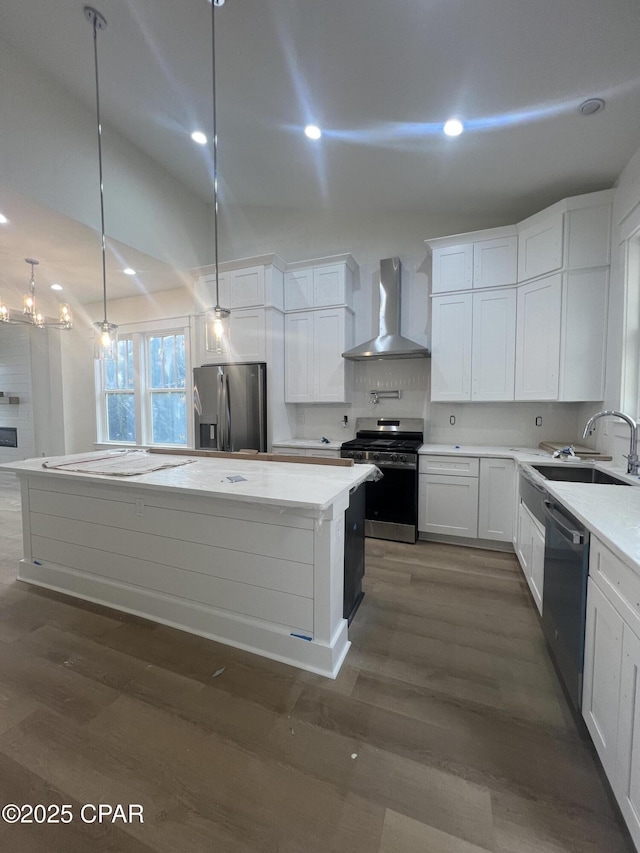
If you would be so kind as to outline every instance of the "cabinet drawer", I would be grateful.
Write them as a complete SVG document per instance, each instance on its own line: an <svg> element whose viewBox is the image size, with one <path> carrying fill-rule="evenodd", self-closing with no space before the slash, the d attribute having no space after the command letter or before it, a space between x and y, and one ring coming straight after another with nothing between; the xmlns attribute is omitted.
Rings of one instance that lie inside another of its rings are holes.
<svg viewBox="0 0 640 853"><path fill-rule="evenodd" d="M419 471L423 474L441 474L458 476L475 477L479 477L479 458L458 456L443 456L430 455L426 456L420 456L419 465Z"/></svg>
<svg viewBox="0 0 640 853"><path fill-rule="evenodd" d="M640 631L640 576L624 563L596 538L591 538L589 573L614 606L623 613L636 631Z"/></svg>

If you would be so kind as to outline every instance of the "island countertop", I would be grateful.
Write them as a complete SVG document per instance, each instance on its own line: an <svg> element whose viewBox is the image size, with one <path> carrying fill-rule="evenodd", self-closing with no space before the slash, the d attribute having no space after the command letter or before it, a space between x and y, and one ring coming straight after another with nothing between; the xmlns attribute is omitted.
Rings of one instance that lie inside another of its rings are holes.
<svg viewBox="0 0 640 853"><path fill-rule="evenodd" d="M321 512L331 506L338 498L366 480L379 476L378 469L373 465L335 466L238 459L191 457L153 454L153 459L159 463L193 460L179 466L131 476L120 476L75 471L43 466L87 461L106 457L117 458L119 451L95 452L57 457L37 458L0 465L0 469L12 471L21 476L37 474L52 478L60 478L105 484L112 483L120 488L131 485L140 490L168 491L261 504L267 506Z"/></svg>

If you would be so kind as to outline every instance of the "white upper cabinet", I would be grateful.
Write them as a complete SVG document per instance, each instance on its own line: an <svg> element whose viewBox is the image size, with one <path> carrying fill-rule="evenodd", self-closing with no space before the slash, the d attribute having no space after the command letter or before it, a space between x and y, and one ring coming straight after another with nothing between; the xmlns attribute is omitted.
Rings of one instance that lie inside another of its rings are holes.
<svg viewBox="0 0 640 853"><path fill-rule="evenodd" d="M436 294L482 288L489 288L515 284L517 279L517 234L507 232L516 230L512 229L493 229L469 235L459 235L462 241L455 245L448 245L453 238L443 238L439 240L428 241L432 249L432 293ZM482 236L488 239L478 239ZM463 241L463 237L469 238Z"/></svg>
<svg viewBox="0 0 640 853"><path fill-rule="evenodd" d="M272 306L282 310L283 304L284 262L275 255L267 255L254 258L220 263L218 270L218 280L219 302L221 306L232 310L237 309ZM215 268L211 266L199 268L194 288L196 314L216 304Z"/></svg>
<svg viewBox="0 0 640 853"><path fill-rule="evenodd" d="M432 259L432 294L472 289L473 283L473 243L462 244L434 249Z"/></svg>
<svg viewBox="0 0 640 853"><path fill-rule="evenodd" d="M480 241L473 244L473 288L480 288L495 287L515 284L517 279L517 259L518 241L516 235L496 239Z"/></svg>
<svg viewBox="0 0 640 853"><path fill-rule="evenodd" d="M605 367L609 271L607 267L571 270L563 274L559 401L598 401L604 398Z"/></svg>
<svg viewBox="0 0 640 853"><path fill-rule="evenodd" d="M311 260L291 265L285 274L284 289L284 306L286 311L293 311L336 306L352 306L352 290L354 279L358 268L352 256L344 255L331 258Z"/></svg>
<svg viewBox="0 0 640 853"><path fill-rule="evenodd" d="M352 363L342 358L342 352L353 346L353 313L347 308L333 308L289 313L285 314L285 403L334 403L347 402L350 398L352 370Z"/></svg>
<svg viewBox="0 0 640 853"><path fill-rule="evenodd" d="M515 352L516 336L516 292L515 288L479 292L473 294L472 357L472 390L471 399L479 401L509 401L514 399Z"/></svg>
<svg viewBox="0 0 640 853"><path fill-rule="evenodd" d="M592 267L608 266L610 262L610 246L612 206L607 202L596 206L573 209L566 214L566 266L570 269L578 269Z"/></svg>
<svg viewBox="0 0 640 853"><path fill-rule="evenodd" d="M265 304L265 276L264 265L251 268L235 270L228 274L227 281L229 305L231 309L245 308L261 306Z"/></svg>
<svg viewBox="0 0 640 853"><path fill-rule="evenodd" d="M472 294L459 293L459 294L435 297L432 301L431 336L432 357L431 362L431 401L462 401L471 399L471 375L473 298Z"/></svg>
<svg viewBox="0 0 640 853"><path fill-rule="evenodd" d="M284 287L285 289L285 306L286 310L305 310L314 306L313 268L290 271L285 273Z"/></svg>
<svg viewBox="0 0 640 853"><path fill-rule="evenodd" d="M562 267L563 253L563 212L556 212L548 215L539 214L526 224L519 225L518 248L518 281L525 281L552 272Z"/></svg>
<svg viewBox="0 0 640 853"><path fill-rule="evenodd" d="M560 274L555 274L520 287L517 294L517 318L515 400L556 400L558 396L559 376L562 278Z"/></svg>

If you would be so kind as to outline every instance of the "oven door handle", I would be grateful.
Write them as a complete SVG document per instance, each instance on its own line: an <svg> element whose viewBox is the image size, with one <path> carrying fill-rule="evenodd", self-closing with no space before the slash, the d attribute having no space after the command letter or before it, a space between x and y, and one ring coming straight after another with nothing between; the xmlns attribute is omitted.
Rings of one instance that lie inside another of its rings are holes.
<svg viewBox="0 0 640 853"><path fill-rule="evenodd" d="M546 498L543 502L545 513L552 522L554 526L563 537L574 545L585 545L585 537L584 533L576 529L565 524L560 513L557 511L558 506Z"/></svg>

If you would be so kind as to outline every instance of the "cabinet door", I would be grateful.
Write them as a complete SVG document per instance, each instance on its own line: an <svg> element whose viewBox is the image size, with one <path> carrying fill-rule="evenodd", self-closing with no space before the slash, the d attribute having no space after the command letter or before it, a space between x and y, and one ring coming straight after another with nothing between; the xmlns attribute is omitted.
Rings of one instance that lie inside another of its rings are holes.
<svg viewBox="0 0 640 853"><path fill-rule="evenodd" d="M230 316L230 353L233 361L265 361L265 309L247 309L245 310L233 310Z"/></svg>
<svg viewBox="0 0 640 853"><path fill-rule="evenodd" d="M519 230L518 241L518 281L523 281L543 275L558 269L562 266L563 252L563 213L557 213L542 218L532 224L523 227Z"/></svg>
<svg viewBox="0 0 640 853"><path fill-rule="evenodd" d="M565 272L563 278L559 400L574 401L603 400L604 394L605 361L608 296L608 269L587 270Z"/></svg>
<svg viewBox="0 0 640 853"><path fill-rule="evenodd" d="M238 308L252 307L264 305L265 298L264 266L234 270L231 274L230 278L228 302L223 304L221 295L221 303L223 307Z"/></svg>
<svg viewBox="0 0 640 853"><path fill-rule="evenodd" d="M515 471L515 462L510 459L481 458L480 465L478 523L478 537L488 539L500 541L511 541L512 535L513 511L513 495Z"/></svg>
<svg viewBox="0 0 640 853"><path fill-rule="evenodd" d="M434 249L432 257L432 294L471 289L473 278L473 242L468 244Z"/></svg>
<svg viewBox="0 0 640 853"><path fill-rule="evenodd" d="M342 264L313 268L313 306L318 307L344 305L346 301L346 266Z"/></svg>
<svg viewBox="0 0 640 853"><path fill-rule="evenodd" d="M291 403L300 402L310 402L313 398L313 312L302 312L285 315L285 402Z"/></svg>
<svg viewBox="0 0 640 853"><path fill-rule="evenodd" d="M528 577L528 581L531 592L540 615L542 615L543 609L544 560L545 544L545 533L544 529L535 518L531 518L532 525L531 530L531 534L532 538L530 571Z"/></svg>
<svg viewBox="0 0 640 853"><path fill-rule="evenodd" d="M516 374L515 379L515 400L554 400L558 398L560 342L560 320L562 287L561 276L557 274L520 287L517 294Z"/></svg>
<svg viewBox="0 0 640 853"><path fill-rule="evenodd" d="M515 542L516 554L524 575L528 582L531 573L532 551L533 546L532 527L532 520L525 506L520 502L518 506L516 544Z"/></svg>
<svg viewBox="0 0 640 853"><path fill-rule="evenodd" d="M216 305L216 288L215 275L209 275L200 278L194 287L196 299L196 312L198 313ZM218 279L219 302L222 307L231 308L228 273L219 273Z"/></svg>
<svg viewBox="0 0 640 853"><path fill-rule="evenodd" d="M313 268L286 272L284 282L285 294L284 298L285 310L304 310L313 307Z"/></svg>
<svg viewBox="0 0 640 853"><path fill-rule="evenodd" d="M613 782L613 787L627 825L637 847L640 848L640 640L626 623L623 628L622 661L617 745L616 776Z"/></svg>
<svg viewBox="0 0 640 853"><path fill-rule="evenodd" d="M614 778L617 744L619 700L622 652L623 620L590 577L588 583L582 709L582 714L606 773L610 780Z"/></svg>
<svg viewBox="0 0 640 853"><path fill-rule="evenodd" d="M481 401L509 401L514 399L515 352L516 330L516 289L507 289L473 294L472 379L472 392L471 399Z"/></svg>
<svg viewBox="0 0 640 853"><path fill-rule="evenodd" d="M503 238L476 242L473 248L473 288L497 287L504 285L515 284L517 280L517 235Z"/></svg>
<svg viewBox="0 0 640 853"><path fill-rule="evenodd" d="M313 312L313 373L314 381L313 386L315 402L345 402L345 360L341 357L345 347L345 309L327 309Z"/></svg>
<svg viewBox="0 0 640 853"><path fill-rule="evenodd" d="M420 474L419 479L419 531L462 537L478 538L478 478L440 475Z"/></svg>
<svg viewBox="0 0 640 853"><path fill-rule="evenodd" d="M463 401L471 399L472 316L472 294L459 294L454 296L436 297L432 299L432 347L431 370L431 401Z"/></svg>

